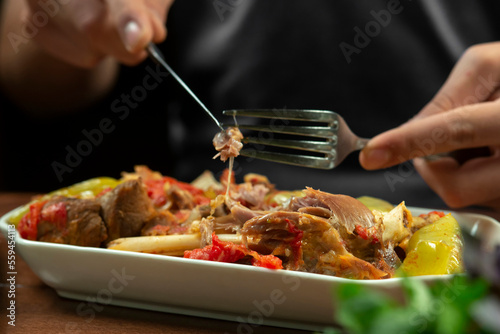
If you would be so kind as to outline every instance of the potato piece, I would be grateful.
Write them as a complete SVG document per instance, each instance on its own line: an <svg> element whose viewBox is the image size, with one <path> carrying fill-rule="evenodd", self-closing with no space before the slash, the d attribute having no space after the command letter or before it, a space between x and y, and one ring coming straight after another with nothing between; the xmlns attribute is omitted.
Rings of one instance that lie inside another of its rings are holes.
<svg viewBox="0 0 500 334"><path fill-rule="evenodd" d="M422 228L414 233L409 242L407 250L407 255L401 267L402 273L409 276L453 274L463 272L462 252L463 244L460 228L455 218L448 214L435 222Z"/></svg>

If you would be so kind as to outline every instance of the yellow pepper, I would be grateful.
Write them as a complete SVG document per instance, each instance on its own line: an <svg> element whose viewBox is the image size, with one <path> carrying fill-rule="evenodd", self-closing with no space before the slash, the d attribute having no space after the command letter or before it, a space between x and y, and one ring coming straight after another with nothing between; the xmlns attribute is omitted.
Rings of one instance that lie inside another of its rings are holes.
<svg viewBox="0 0 500 334"><path fill-rule="evenodd" d="M108 177L99 177L97 178L93 178L73 185L68 187L57 190L48 194L47 196L52 196L56 195L69 196L83 198L91 198L96 196L103 191L108 188L113 188L117 186L121 181Z"/></svg>
<svg viewBox="0 0 500 334"><path fill-rule="evenodd" d="M357 198L360 202L361 202L371 210L377 210L383 212L387 212L391 211L394 207L395 206L387 201L377 198L369 196L362 196Z"/></svg>
<svg viewBox="0 0 500 334"><path fill-rule="evenodd" d="M409 242L407 249L407 255L401 267L402 274L407 276L434 275L453 274L463 272L462 250L463 244L460 228L455 218L448 214L431 224L423 227L413 234Z"/></svg>

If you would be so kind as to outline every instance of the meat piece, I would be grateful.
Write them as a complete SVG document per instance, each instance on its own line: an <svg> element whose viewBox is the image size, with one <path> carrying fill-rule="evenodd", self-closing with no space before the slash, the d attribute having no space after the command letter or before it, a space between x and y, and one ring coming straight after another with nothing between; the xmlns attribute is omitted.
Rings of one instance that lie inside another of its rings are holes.
<svg viewBox="0 0 500 334"><path fill-rule="evenodd" d="M390 277L394 272L399 260L392 248L385 247L382 241L383 228L380 223L376 223L374 215L364 204L349 196L331 194L307 188L303 197L293 197L288 206L288 211L279 211L252 218L246 222L242 230L242 234L248 236L249 242L255 244L256 249L269 252L290 258L291 254L295 253L295 262L289 260L285 263L289 268L336 275L344 277L373 278ZM284 231L295 228L304 232L299 247L293 235ZM261 225L260 229L256 229L256 225ZM293 228L288 225L293 224Z"/></svg>
<svg viewBox="0 0 500 334"><path fill-rule="evenodd" d="M392 247L388 247L382 243L382 234L384 230L380 223L376 223L373 213L362 203L356 199L345 195L337 195L323 192L309 188L306 188L304 197L297 197L292 199L289 206L291 210L308 213L322 217L328 218L332 226L336 229L345 245L346 250L356 257L373 264L378 268L389 273L393 273L395 269L399 264L399 260Z"/></svg>
<svg viewBox="0 0 500 334"><path fill-rule="evenodd" d="M42 241L60 243L83 246L99 247L103 241L107 239L107 233L105 225L100 215L100 205L96 200L90 199L81 199L58 196L48 201L43 207L40 215L41 219L38 225L38 240Z"/></svg>
<svg viewBox="0 0 500 334"><path fill-rule="evenodd" d="M298 209L298 212L305 213L320 217L326 218L330 218L330 217L332 213L329 209L321 207L302 207Z"/></svg>
<svg viewBox="0 0 500 334"><path fill-rule="evenodd" d="M122 237L139 236L145 224L153 219L157 214L140 179L134 180L132 179L119 185L111 191L100 197L100 202L102 209L101 213L107 228L108 236L107 242Z"/></svg>
<svg viewBox="0 0 500 334"><path fill-rule="evenodd" d="M214 230L217 234L238 233L241 228L243 224L238 221L233 217L232 213L223 216L217 217L214 218Z"/></svg>
<svg viewBox="0 0 500 334"><path fill-rule="evenodd" d="M212 237L214 230L214 217L212 216L208 216L210 217L204 218L200 221L199 228L201 238L200 243L203 247L207 245L212 244Z"/></svg>
<svg viewBox="0 0 500 334"><path fill-rule="evenodd" d="M214 156L214 159L220 156L221 160L224 162L231 157L237 157L243 145L241 142L243 136L240 131L237 127L230 127L218 133L217 133L213 139L213 144L215 148L219 153Z"/></svg>
<svg viewBox="0 0 500 334"><path fill-rule="evenodd" d="M174 210L192 210L196 205L193 195L189 191L181 189L180 187L172 183L167 190L167 200L169 203L169 209Z"/></svg>
<svg viewBox="0 0 500 334"><path fill-rule="evenodd" d="M231 207L231 213L234 219L242 225L252 218L266 214L267 212L262 211L258 211L252 210L240 204L236 204Z"/></svg>
<svg viewBox="0 0 500 334"><path fill-rule="evenodd" d="M299 211L300 208L305 207L318 207L328 209L331 211L330 219L334 227L343 226L348 233L353 233L353 232L357 224L365 228L371 228L374 224L374 217L372 213L363 203L352 197L344 195L339 195L327 193L310 188L306 188L304 197L295 197L290 201L289 209L293 211Z"/></svg>
<svg viewBox="0 0 500 334"><path fill-rule="evenodd" d="M348 233L343 226L340 226L338 230L345 244L346 249L356 257L371 263L379 269L389 273L392 275L397 267L399 267L400 263L399 259L391 245L387 245L382 242L382 238L383 228L382 224L377 224L369 228L364 228L360 225L356 225L354 233Z"/></svg>
<svg viewBox="0 0 500 334"><path fill-rule="evenodd" d="M232 189L231 196L233 200L239 201L246 206L254 209L262 207L265 201L265 198L268 193L270 189L266 186L262 184L243 183Z"/></svg>
<svg viewBox="0 0 500 334"><path fill-rule="evenodd" d="M143 225L141 232L141 236L147 236L166 235L172 233L173 227L177 227L179 225L176 218L173 214L168 211L162 211L155 216L150 220Z"/></svg>
<svg viewBox="0 0 500 334"><path fill-rule="evenodd" d="M356 257L347 250L339 233L332 225L329 219L299 212L292 212L278 211L255 217L246 222L241 231L244 242L252 249L264 254L271 254L283 258L285 269L297 270L361 279L390 277L390 273L385 272L377 268L372 264Z"/></svg>

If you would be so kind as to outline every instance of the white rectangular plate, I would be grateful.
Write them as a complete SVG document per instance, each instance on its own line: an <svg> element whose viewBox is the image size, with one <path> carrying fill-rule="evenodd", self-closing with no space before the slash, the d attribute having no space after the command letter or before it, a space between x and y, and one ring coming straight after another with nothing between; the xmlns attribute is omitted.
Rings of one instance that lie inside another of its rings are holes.
<svg viewBox="0 0 500 334"><path fill-rule="evenodd" d="M85 315L92 303L123 306L234 321L244 325L269 325L301 329L318 330L334 325L335 304L332 291L342 283L353 282L397 296L401 296L400 279L357 281L323 275L281 270L273 270L243 265L213 262L139 253L58 244L25 240L16 232L16 254L20 254L34 272L44 283L53 288L63 297L85 301L77 311ZM462 227L475 233L486 247L500 241L500 222L484 215L452 213ZM451 279L449 275L410 278L428 282ZM8 231L8 218L15 210L0 218L0 228L6 236ZM415 216L433 209L409 208Z"/></svg>

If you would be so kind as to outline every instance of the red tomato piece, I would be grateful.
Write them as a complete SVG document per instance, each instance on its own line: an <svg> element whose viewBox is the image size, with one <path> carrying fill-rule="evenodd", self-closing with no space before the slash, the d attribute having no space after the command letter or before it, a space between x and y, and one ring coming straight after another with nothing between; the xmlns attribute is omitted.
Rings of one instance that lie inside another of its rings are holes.
<svg viewBox="0 0 500 334"><path fill-rule="evenodd" d="M434 214L439 216L441 218L445 216L444 212L440 211L432 211L426 214L421 214L418 216L424 218L426 217Z"/></svg>
<svg viewBox="0 0 500 334"><path fill-rule="evenodd" d="M144 181L147 191L147 193L149 197L152 201L155 206L160 207L166 204L167 200L167 199L164 188L165 180L161 179L158 180L154 179L150 179L152 180L148 180Z"/></svg>
<svg viewBox="0 0 500 334"><path fill-rule="evenodd" d="M304 232L296 227L289 219L285 219L288 225L288 231L296 236L294 238L290 243L295 259L295 263L297 267L301 257L301 251L303 234Z"/></svg>
<svg viewBox="0 0 500 334"><path fill-rule="evenodd" d="M441 218L445 216L444 212L440 211L433 211L428 214L435 214L439 216Z"/></svg>
<svg viewBox="0 0 500 334"><path fill-rule="evenodd" d="M41 211L46 202L47 201L39 201L30 205L29 210L23 217L19 223L18 228L21 237L30 240L37 240L37 231L38 233L37 226L41 219Z"/></svg>
<svg viewBox="0 0 500 334"><path fill-rule="evenodd" d="M98 198L111 191L114 188L108 187L105 188L95 196Z"/></svg>
<svg viewBox="0 0 500 334"><path fill-rule="evenodd" d="M192 251L186 251L184 255L185 258L199 259L212 261L233 263L243 258L246 254L244 250L244 247L236 245L230 242L224 242L220 241L218 237L214 233L212 236L212 245L208 245L201 249L196 249Z"/></svg>
<svg viewBox="0 0 500 334"><path fill-rule="evenodd" d="M259 255L258 257L254 257L252 261L252 265L260 267L262 267L270 269L283 269L283 267L281 259L275 256L271 255Z"/></svg>
<svg viewBox="0 0 500 334"><path fill-rule="evenodd" d="M371 238L371 244L375 244L379 242L378 236L377 238L376 234L375 226L370 229L364 228L360 225L356 225L355 227L355 231L358 236L365 240L370 240Z"/></svg>
<svg viewBox="0 0 500 334"><path fill-rule="evenodd" d="M212 234L212 245L208 245L203 248L185 252L183 257L188 258L230 263L236 262L246 256L249 255L253 257L252 261L252 265L272 269L283 269L282 260L272 255L261 255L255 251L249 250L244 245L237 245L231 242L226 242L222 241L214 234Z"/></svg>
<svg viewBox="0 0 500 334"><path fill-rule="evenodd" d="M42 209L40 216L41 220L51 222L55 224L59 229L65 228L67 220L67 212L66 207L64 202L58 202Z"/></svg>
<svg viewBox="0 0 500 334"><path fill-rule="evenodd" d="M355 227L355 231L359 236L360 237L365 240L368 240L368 235L365 228L364 228L360 225L356 225Z"/></svg>

